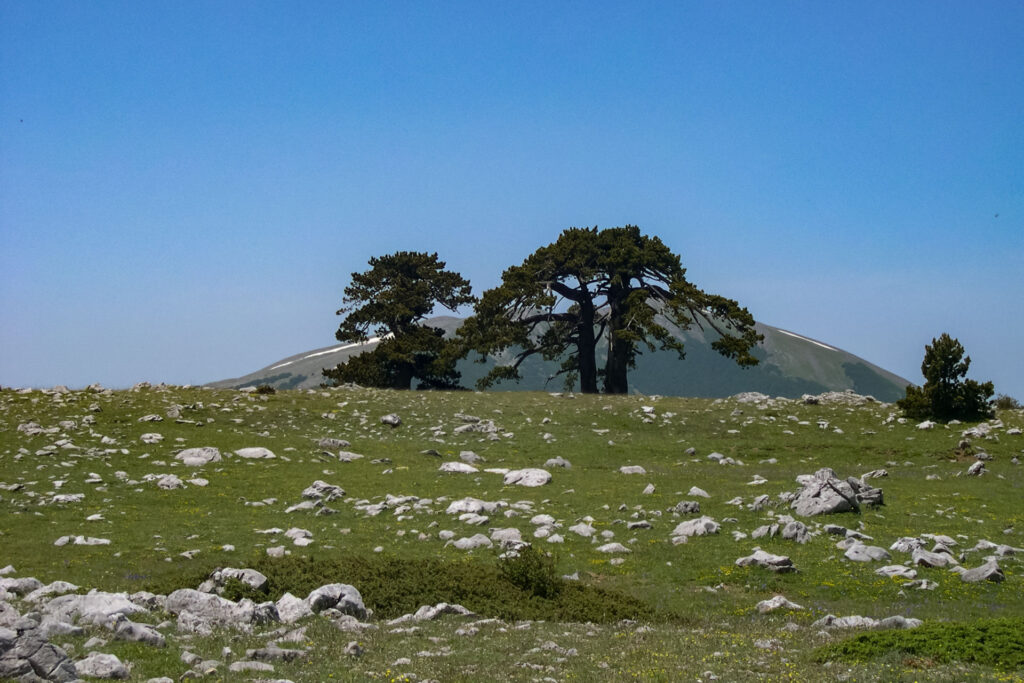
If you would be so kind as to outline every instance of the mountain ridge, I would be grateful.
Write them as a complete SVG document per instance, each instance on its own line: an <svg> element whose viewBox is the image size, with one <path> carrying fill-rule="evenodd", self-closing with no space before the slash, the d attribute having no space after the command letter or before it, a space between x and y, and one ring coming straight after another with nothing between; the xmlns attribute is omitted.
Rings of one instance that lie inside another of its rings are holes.
<svg viewBox="0 0 1024 683"><path fill-rule="evenodd" d="M719 398L747 391L794 398L806 394L851 390L888 402L901 398L909 381L833 345L787 330L758 322L755 327L766 338L753 352L761 362L753 368L740 368L710 348L711 336L696 328L685 331L666 325L685 342L686 359L680 361L673 351L645 351L637 358L637 367L629 372L630 393ZM278 389L316 389L323 381L322 368L335 366L356 354L376 347L379 337L360 344L335 344L286 357L246 375L210 382L207 386L230 388L267 384ZM519 382L502 382L491 390L560 390L564 388L562 377L551 378L558 365L532 356L519 369L524 378ZM498 360L491 357L481 364L467 358L459 362L463 386L472 387ZM461 324L463 319L452 316L438 316L424 322L428 325L442 328L450 336Z"/></svg>

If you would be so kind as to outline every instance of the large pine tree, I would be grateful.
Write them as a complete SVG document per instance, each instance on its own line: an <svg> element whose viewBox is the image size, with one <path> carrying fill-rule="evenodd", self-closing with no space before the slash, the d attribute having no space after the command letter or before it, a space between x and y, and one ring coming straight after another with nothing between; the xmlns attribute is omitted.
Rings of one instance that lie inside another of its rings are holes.
<svg viewBox="0 0 1024 683"><path fill-rule="evenodd" d="M607 394L628 392L628 370L634 366L641 347L673 350L684 358L684 343L665 326L670 323L683 331L695 325L718 334L711 347L745 367L758 363L750 350L761 340L748 311L729 298L705 293L687 280L679 259L656 237L644 236L636 225L617 228L569 228L555 242L534 252L520 265L505 270L501 285L484 293L473 316L460 328L459 336L464 350L481 353L481 359L511 351L512 361L497 366L477 384L482 388L501 380L518 379L521 363L534 354L549 360L562 359L559 374L565 374L567 387L579 380L580 392L597 393L600 379ZM597 350L602 343L608 349L603 369L598 367Z"/></svg>

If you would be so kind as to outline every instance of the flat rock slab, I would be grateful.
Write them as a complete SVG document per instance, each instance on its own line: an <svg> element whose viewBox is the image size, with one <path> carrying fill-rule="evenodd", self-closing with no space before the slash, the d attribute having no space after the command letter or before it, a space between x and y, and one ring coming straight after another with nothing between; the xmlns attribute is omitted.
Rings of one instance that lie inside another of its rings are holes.
<svg viewBox="0 0 1024 683"><path fill-rule="evenodd" d="M1005 581L1005 576L1003 572L995 561L990 561L978 567L966 570L960 576L962 581L970 583L976 583L984 581L999 582Z"/></svg>
<svg viewBox="0 0 1024 683"><path fill-rule="evenodd" d="M215 447L206 447L190 448L183 450L173 457L180 461L185 465L191 467L201 467L213 462L218 462L222 460L220 451Z"/></svg>
<svg viewBox="0 0 1024 683"><path fill-rule="evenodd" d="M552 475L545 470L537 468L528 468L519 470L513 470L504 475L504 485L515 485L529 487L537 487L545 485L551 481Z"/></svg>
<svg viewBox="0 0 1024 683"><path fill-rule="evenodd" d="M790 558L787 556L776 555L757 549L751 556L736 559L735 564L741 567L752 566L759 566L776 573L784 573L796 571Z"/></svg>
<svg viewBox="0 0 1024 683"><path fill-rule="evenodd" d="M780 609L795 610L803 610L803 607L790 601L781 595L777 595L770 599L761 601L756 606L759 613L764 614L772 612Z"/></svg>
<svg viewBox="0 0 1024 683"><path fill-rule="evenodd" d="M468 463L457 461L443 462L439 467L439 471L453 473L466 473L466 474L479 472L479 469Z"/></svg>
<svg viewBox="0 0 1024 683"><path fill-rule="evenodd" d="M681 523L676 526L671 535L673 537L682 537L701 536L713 534L717 534L720 529L720 524L710 517L703 516L697 519L688 520Z"/></svg>
<svg viewBox="0 0 1024 683"><path fill-rule="evenodd" d="M275 454L267 448L261 447L248 447L234 451L234 454L239 457L246 459L272 459L276 458Z"/></svg>

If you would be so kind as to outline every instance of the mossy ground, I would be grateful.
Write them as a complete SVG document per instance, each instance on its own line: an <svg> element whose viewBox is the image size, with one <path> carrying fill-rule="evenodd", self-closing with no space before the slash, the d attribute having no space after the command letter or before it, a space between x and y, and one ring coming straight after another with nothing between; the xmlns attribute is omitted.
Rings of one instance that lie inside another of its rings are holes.
<svg viewBox="0 0 1024 683"><path fill-rule="evenodd" d="M828 465L845 477L885 467L885 506L823 520L859 529L885 548L902 535L946 534L968 549L981 539L1024 547L1024 469L1009 462L1024 449L1024 438L996 430L992 440L975 440L975 448L993 455L984 478L960 476L969 462L955 451L963 426L922 431L892 419L892 406L805 405L788 401L766 406L694 399L550 395L533 393L408 393L370 390L282 391L265 396L192 388L153 387L130 392L0 393L0 482L21 489L0 491L0 564L14 563L19 575L110 590L193 588L212 566L255 566L271 576L271 590L300 592L322 579L353 583L383 618L444 598L503 619L470 638L454 634L460 623L443 621L406 635L377 631L359 635L367 654L357 660L339 655L351 636L315 621L308 630L312 662L279 665L274 676L296 680L386 680L404 672L441 680L696 680L711 672L722 680L973 680L1019 680L1020 673L984 663L884 652L869 660L822 662L816 648L828 642L807 626L821 615L911 616L933 623L1024 617L1024 581L1019 557L1000 560L1007 579L1003 584L966 584L946 570L919 570L939 588L923 592L874 574L875 565L848 562L824 533L803 546L782 539L734 540L731 531L748 532L787 510L783 505L756 512L727 501L795 490L794 477ZM467 536L494 527L517 527L531 540L530 514L507 518L498 513L482 528L463 525L436 502L428 511L367 517L353 501L382 501L386 494L531 502L532 512L550 514L563 524L564 544L534 543L554 555L554 572L581 576L568 598L542 599L502 583L494 550L459 551L436 538L442 528ZM227 644L237 653L266 641L236 634L187 638L171 633L165 652L114 642L107 649L135 663L134 678L181 674L187 667L171 654L184 645L212 658ZM437 467L469 449L484 457L483 467L536 467L557 454L573 462L571 470L552 468L553 482L538 489L503 486L501 474L442 474ZM668 533L680 521L665 510L684 499L700 500L703 512L724 523L720 534L673 546ZM275 460L248 461L231 456L193 472L172 459L177 449L213 445L226 454L241 447L264 446L278 454ZM316 478L346 489L334 516L283 513ZM632 550L619 565L566 528L586 515ZM778 576L733 564L755 546L791 556L799 572ZM341 464L322 455L315 440L328 436L347 439L363 459ZM210 485L165 491L141 479L150 472L204 477ZM503 436L494 442L476 433L455 434L459 413L494 420ZM759 615L754 605L779 592L807 609L782 615ZM312 531L314 544L304 549L256 530L295 526ZM110 546L53 546L58 537L78 534L112 539ZM77 423L56 433L27 437L15 427L30 420L48 428L68 419ZM79 504L47 504L54 492L86 494ZM292 555L278 565L266 555L266 547L286 544ZM712 450L744 462L743 466L721 466L705 458ZM380 415L395 412L404 420L397 430L379 424ZM587 611L609 601L626 611L601 615ZM1007 426L1024 426L1021 412L1001 413ZM623 475L618 469L629 464L644 466L647 475ZM651 520L653 529L629 531L626 522ZM686 495L692 485L710 492L709 500ZM149 431L165 436L155 445L139 441ZM183 423L165 417L172 405L180 406ZM539 649L548 640L576 655ZM147 413L165 416L161 422L138 422ZM964 564L979 565L983 553L974 553ZM50 455L36 453L67 438ZM262 507L244 504L271 498L277 501ZM80 650L85 638L65 639ZM755 473L767 482L751 486ZM390 666L404 656L410 665ZM432 447L442 458L422 454Z"/></svg>

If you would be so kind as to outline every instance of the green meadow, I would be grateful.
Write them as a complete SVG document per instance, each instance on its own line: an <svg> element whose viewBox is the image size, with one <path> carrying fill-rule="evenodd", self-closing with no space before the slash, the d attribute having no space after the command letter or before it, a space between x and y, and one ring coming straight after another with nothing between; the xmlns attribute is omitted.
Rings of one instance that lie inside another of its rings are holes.
<svg viewBox="0 0 1024 683"><path fill-rule="evenodd" d="M508 392L401 392L354 388L258 393L144 385L130 390L0 391L0 567L13 564L15 576L72 582L81 590L167 593L197 586L216 567L256 568L270 578L262 596L233 585L236 596L275 601L288 591L302 598L318 585L337 582L355 585L374 614L367 629L347 633L319 615L287 627L275 624L202 636L178 631L172 617L156 610L135 620L161 625L166 648L116 641L101 627L87 626L85 634L51 637L75 657L85 656L90 636L110 641L100 649L132 664L132 680L184 675L183 650L220 662L210 680L481 681L1024 680L1024 467L1012 461L1024 455L1023 412L1000 412L988 433L961 449L963 424L920 429L889 404L872 401L723 400ZM837 524L870 537L865 543L888 549L900 537L949 536L962 567L978 567L992 550L973 550L980 540L1021 550L997 558L1006 581L967 583L948 569L916 567L917 577L936 584L930 591L874 573L882 564L910 564L910 554L893 551L887 562L850 562L825 524ZM886 470L869 481L884 492L884 506L801 519L813 534L805 544L775 536L752 539L750 532L793 512L780 495L800 490L796 477L830 466L840 478ZM273 663L274 672L230 672L227 664L298 626L304 658ZM445 541L515 527L539 554L517 565L501 557L500 543L464 551ZM811 626L826 614L880 619L895 615L924 621L918 629L885 632ZM386 621L438 602L459 603L477 615L389 627ZM345 497L325 503L333 514L288 510L317 479L343 488ZM797 571L783 575L735 563L758 548L791 558ZM501 504L478 526L445 512L451 503L467 497ZM718 533L672 543L675 525L705 514L721 524ZM500 472L529 467L545 468L552 480L540 487L506 486ZM189 468L173 457L184 448L216 446L223 460ZM468 450L481 457L475 473L450 473L438 469ZM364 456L346 463L317 444L324 437L346 440L345 451ZM803 608L761 614L756 604L778 594ZM273 459L244 459L232 453L248 446L271 449ZM296 527L309 532L311 544L298 546L282 532ZM980 452L991 456L981 477L965 474ZM700 514L677 514L671 510L682 500L699 502ZM180 477L184 487L164 490L151 475ZM110 540L103 545L54 544L74 536ZM547 537L535 537L537 515L553 516ZM596 533L589 539L568 528L587 519ZM598 552L605 543L620 543L628 552ZM60 494L85 494L75 502L53 502ZM352 640L363 650L359 657L343 652ZM394 428L380 422L389 413L402 419ZM623 474L622 466L641 466L645 474ZM558 456L572 467L544 466ZM491 431L464 430L492 422ZM719 465L712 452L735 462Z"/></svg>

